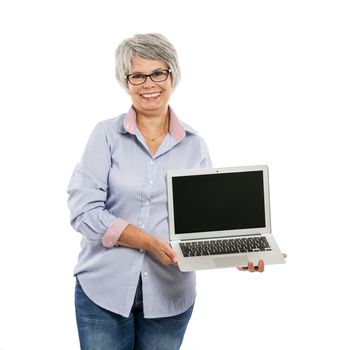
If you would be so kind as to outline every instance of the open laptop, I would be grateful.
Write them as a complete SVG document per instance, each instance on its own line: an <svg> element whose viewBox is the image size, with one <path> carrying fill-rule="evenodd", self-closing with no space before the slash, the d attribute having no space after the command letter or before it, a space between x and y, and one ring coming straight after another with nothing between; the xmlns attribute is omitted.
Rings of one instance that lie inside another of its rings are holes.
<svg viewBox="0 0 350 350"><path fill-rule="evenodd" d="M267 264L278 264L286 262L271 232L270 205L269 190L268 169L267 165L224 168L173 170L167 172L167 185L170 239L170 244L176 252L178 257L178 265L181 271L187 271L238 266L247 266L249 260L256 265L261 258Z"/></svg>

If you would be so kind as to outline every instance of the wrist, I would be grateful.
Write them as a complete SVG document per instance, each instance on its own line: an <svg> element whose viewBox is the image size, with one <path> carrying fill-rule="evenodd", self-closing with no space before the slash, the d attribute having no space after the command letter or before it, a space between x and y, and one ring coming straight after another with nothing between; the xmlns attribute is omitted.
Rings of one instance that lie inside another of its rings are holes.
<svg viewBox="0 0 350 350"><path fill-rule="evenodd" d="M152 250L156 239L143 230L131 224L129 224L124 230L119 239L118 244L124 246L137 249L142 249L148 251Z"/></svg>
<svg viewBox="0 0 350 350"><path fill-rule="evenodd" d="M143 249L147 251L148 251L152 252L150 251L154 250L155 245L156 241L156 238L145 232L143 232L144 234Z"/></svg>

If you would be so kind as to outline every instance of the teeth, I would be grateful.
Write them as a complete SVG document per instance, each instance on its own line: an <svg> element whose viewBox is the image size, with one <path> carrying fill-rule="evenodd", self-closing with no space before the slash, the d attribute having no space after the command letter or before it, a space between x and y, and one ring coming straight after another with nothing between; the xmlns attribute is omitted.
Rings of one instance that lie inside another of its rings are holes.
<svg viewBox="0 0 350 350"><path fill-rule="evenodd" d="M161 94L159 93L148 93L140 95L145 98L152 98L157 97Z"/></svg>

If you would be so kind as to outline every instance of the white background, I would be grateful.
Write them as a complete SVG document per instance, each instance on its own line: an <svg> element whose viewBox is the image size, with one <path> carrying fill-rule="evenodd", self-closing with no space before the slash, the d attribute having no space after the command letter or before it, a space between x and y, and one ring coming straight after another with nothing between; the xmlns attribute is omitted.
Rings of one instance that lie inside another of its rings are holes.
<svg viewBox="0 0 350 350"><path fill-rule="evenodd" d="M69 225L66 189L73 168L79 160L89 134L97 122L127 111L130 101L114 79L114 51L120 41L137 33L159 32L165 35L178 50L183 78L171 102L180 118L198 130L208 143L215 166L231 166L268 163L270 170L272 218L273 232L283 250L289 254L287 265L267 267L265 274L242 273L232 268L198 273L198 298L182 350L251 349L315 349L320 348L349 349L349 287L345 284L349 273L349 129L345 120L349 118L350 68L350 14L348 1L282 1L135 1L13 0L0 2L0 71L1 121L0 142L1 164L0 317L0 350L79 349L74 315L72 271L79 251L79 235Z"/></svg>

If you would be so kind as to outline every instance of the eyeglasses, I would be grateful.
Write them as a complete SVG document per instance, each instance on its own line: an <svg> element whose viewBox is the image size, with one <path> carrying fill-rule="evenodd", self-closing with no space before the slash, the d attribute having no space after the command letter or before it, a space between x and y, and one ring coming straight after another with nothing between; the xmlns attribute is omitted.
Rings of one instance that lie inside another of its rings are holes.
<svg viewBox="0 0 350 350"><path fill-rule="evenodd" d="M171 72L171 69L164 69L166 70L162 70L156 71L150 74L133 73L125 75L125 80L126 78L128 82L133 85L140 85L146 82L147 78L150 77L150 79L154 82L161 82L166 80Z"/></svg>

